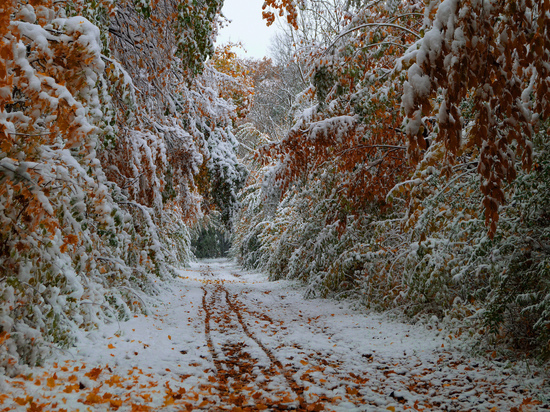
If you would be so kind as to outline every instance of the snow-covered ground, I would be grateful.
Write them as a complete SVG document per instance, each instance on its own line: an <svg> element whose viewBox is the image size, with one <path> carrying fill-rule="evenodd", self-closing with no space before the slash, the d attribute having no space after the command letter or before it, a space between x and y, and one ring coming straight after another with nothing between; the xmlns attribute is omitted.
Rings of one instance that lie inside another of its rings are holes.
<svg viewBox="0 0 550 412"><path fill-rule="evenodd" d="M304 300L301 288L287 281L269 282L264 275L241 270L230 260L214 260L197 263L187 270L152 304L149 316L138 316L126 322L102 326L99 330L82 334L77 346L48 360L43 368L33 368L27 376L0 379L0 410L59 411L158 411L215 410L388 411L414 410L471 411L549 410L550 394L545 375L540 371L468 357L452 346L453 340L438 331L391 321L386 316L362 314L343 303L323 299Z"/></svg>

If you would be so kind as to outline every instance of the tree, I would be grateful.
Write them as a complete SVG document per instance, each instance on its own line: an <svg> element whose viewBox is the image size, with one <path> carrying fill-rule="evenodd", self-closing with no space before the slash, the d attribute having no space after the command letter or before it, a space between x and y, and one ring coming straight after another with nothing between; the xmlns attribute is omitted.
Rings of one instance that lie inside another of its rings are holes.
<svg viewBox="0 0 550 412"><path fill-rule="evenodd" d="M129 317L133 311L146 311L141 294L155 294L158 279L165 279L191 256L189 226L202 216L200 186L196 181L200 166L207 163L212 178L207 184L229 187L245 173L235 157L231 130L235 109L211 89L217 83L203 71L206 58L213 53L213 41L221 5L219 1L119 1L116 8L111 1L89 1L55 2L39 0L30 3L10 1L1 3L0 24L0 228L0 330L4 343L0 349L0 368L11 374L18 372L18 363L39 363L46 356L48 344L70 345L77 327L92 328L99 323Z"/></svg>
<svg viewBox="0 0 550 412"><path fill-rule="evenodd" d="M426 14L423 38L417 42L416 49L404 57L401 64L407 71L403 107L407 117L406 130L410 140L409 153L414 162L419 160L421 150L426 148L423 133L422 119L426 116L437 115L437 139L445 142L445 162L451 167L461 151L479 151L478 171L483 178L481 188L484 198L483 203L490 236L496 232L499 205L504 204L503 181L513 181L516 175L514 155L521 156L524 167L530 169L532 162L532 147L530 141L541 120L548 118L549 106L548 102L549 68L545 62L550 54L550 22L546 15L550 7L550 1L498 2L494 5L473 2L433 1ZM467 101L467 111L473 114L469 125L464 124L461 106ZM467 141L466 146L461 145L464 133Z"/></svg>
<svg viewBox="0 0 550 412"><path fill-rule="evenodd" d="M303 90L303 86L296 71L296 67L289 61L283 61L275 65L271 59L265 59L258 62L248 62L253 65L254 75L254 99L246 120L254 125L259 132L270 136L270 140L277 141L283 138L291 127L294 118L294 114L298 112L300 106L297 100L297 95Z"/></svg>
<svg viewBox="0 0 550 412"><path fill-rule="evenodd" d="M410 0L381 2L271 1L265 3L267 23L273 22L275 12L287 18L289 36L302 76L311 84L301 96L311 106L296 115L293 125L281 140L260 148L257 158L264 163L241 193L242 208L233 250L244 263L267 270L271 276L297 278L309 285L310 294L356 297L370 307L382 310L398 308L410 317L435 316L450 319L486 343L500 342L517 351L523 346L545 358L548 354L549 297L547 220L529 199L532 192L541 206L547 198L539 195L549 183L545 171L548 133L549 1L485 2L448 0L423 2ZM327 7L327 14L307 14Z"/></svg>

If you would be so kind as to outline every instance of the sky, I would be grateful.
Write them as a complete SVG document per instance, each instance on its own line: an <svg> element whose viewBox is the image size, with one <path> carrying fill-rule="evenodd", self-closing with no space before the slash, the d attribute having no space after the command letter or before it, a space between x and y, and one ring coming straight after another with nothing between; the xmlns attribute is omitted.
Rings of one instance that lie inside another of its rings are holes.
<svg viewBox="0 0 550 412"><path fill-rule="evenodd" d="M271 39L277 30L276 23L267 28L265 22L262 18L262 0L225 0L222 12L231 22L228 26L222 29L219 35L216 43L217 45L229 42L242 42L248 53L242 53L235 49L238 55L260 59L265 56L269 56L269 47L271 43Z"/></svg>

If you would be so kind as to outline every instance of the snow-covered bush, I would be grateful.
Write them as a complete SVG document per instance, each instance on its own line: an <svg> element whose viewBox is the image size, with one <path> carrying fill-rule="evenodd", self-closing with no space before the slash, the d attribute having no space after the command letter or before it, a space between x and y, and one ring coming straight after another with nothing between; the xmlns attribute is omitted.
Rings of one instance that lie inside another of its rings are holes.
<svg viewBox="0 0 550 412"><path fill-rule="evenodd" d="M92 328L100 323L129 318L135 311L145 311L143 294L155 294L159 280L169 279L175 268L191 259L189 226L201 216L201 196L195 180L200 166L212 158L221 182L242 180L245 173L234 156L234 144L230 132L233 108L214 92L208 79L194 80L194 74L201 71L203 54L188 68L182 58L186 40L198 36L195 45L209 55L220 4L212 0L207 15L210 21L186 27L185 37L173 33L178 14L204 17L196 2L162 1L153 6L147 1L119 1L115 10L113 2L80 0L64 3L37 0L29 4L8 0L0 4L0 371L11 374L18 373L21 363L39 364L51 348L72 344L76 328ZM143 28L159 35L143 38ZM125 33L118 30L122 21L127 25ZM225 168L224 155L228 157L229 168ZM150 42L144 49L136 45ZM178 44L181 55L174 55Z"/></svg>
<svg viewBox="0 0 550 412"><path fill-rule="evenodd" d="M548 357L549 304L548 163L548 59L550 48L547 5L536 1L500 2L433 0L426 2L383 2L365 6L358 2L311 2L311 9L330 4L337 10L333 36L328 29L319 40L301 21L307 12L288 6L265 3L286 13L300 40L296 50L303 74L312 85L303 95L316 100L296 118L294 125L281 141L261 148L258 156L268 163L241 193L243 207L233 250L244 263L266 269L272 277L300 279L309 286L310 293L337 296L357 295L368 307L378 310L396 310L414 319L436 315L483 342Z"/></svg>
<svg viewBox="0 0 550 412"><path fill-rule="evenodd" d="M413 205L409 210L395 206L392 211L363 210L361 214L348 214L330 184L342 181L343 176L325 171L322 179L309 178L294 185L270 211L260 181L251 182L241 193L242 208L238 216L233 251L244 265L265 269L273 279L294 279L305 283L311 296L351 297L376 310L397 310L413 319L437 317L445 320L458 333L474 336L480 343L529 352L533 355L548 356L549 297L550 293L548 212L549 156L547 132L540 132L534 141L535 167L530 173L518 168L518 178L504 189L508 202L501 208L499 224L493 240L488 236L484 216L479 206L483 195L478 191L480 177L475 173L475 155L456 165L457 173L447 178L438 164L442 147L435 144L429 149L415 174L387 195L398 205L402 199ZM271 168L265 167L254 176L269 179Z"/></svg>
<svg viewBox="0 0 550 412"><path fill-rule="evenodd" d="M74 328L91 327L100 322L127 315L141 306L130 293L137 283L145 289L151 286L145 260L133 270L127 263L132 242L131 216L116 202L97 156L101 136L106 134L102 104L106 97L105 65L101 57L100 30L83 16L65 17L61 11L56 15L40 4L11 6L7 4L4 11L9 20L2 25L2 49L3 63L0 121L1 143L0 166L1 241L0 310L0 332L5 343L0 351L0 367L16 373L18 362L36 363L43 359L45 341L67 346L72 342Z"/></svg>

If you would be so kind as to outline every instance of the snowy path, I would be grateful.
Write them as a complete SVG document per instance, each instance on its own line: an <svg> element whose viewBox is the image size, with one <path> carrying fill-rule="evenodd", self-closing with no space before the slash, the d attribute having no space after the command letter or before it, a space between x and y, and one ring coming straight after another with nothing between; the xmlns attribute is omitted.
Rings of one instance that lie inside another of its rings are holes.
<svg viewBox="0 0 550 412"><path fill-rule="evenodd" d="M30 375L0 379L0 410L88 411L155 411L216 410L383 411L419 410L442 411L473 411L548 410L549 392L541 373L515 374L515 365L508 368L465 357L449 346L451 339L437 332L388 320L381 316L366 315L352 310L347 305L327 300L303 300L301 289L288 282L268 282L263 275L244 272L228 261L220 260L200 264L181 272L181 278L157 300L150 316L138 316L125 323L104 326L99 331L83 334L77 347L48 361L44 368L33 368Z"/></svg>

